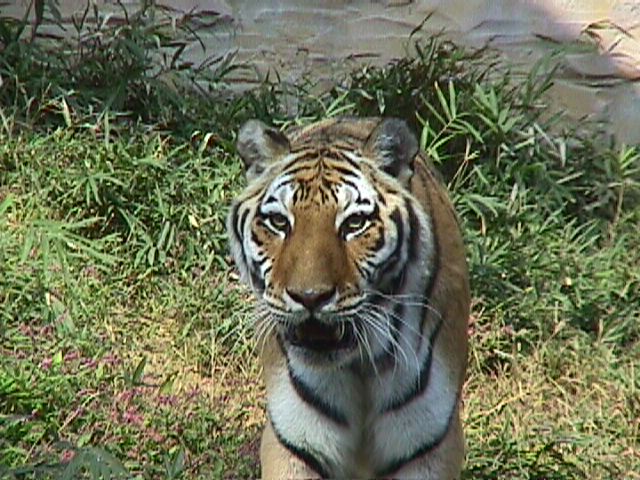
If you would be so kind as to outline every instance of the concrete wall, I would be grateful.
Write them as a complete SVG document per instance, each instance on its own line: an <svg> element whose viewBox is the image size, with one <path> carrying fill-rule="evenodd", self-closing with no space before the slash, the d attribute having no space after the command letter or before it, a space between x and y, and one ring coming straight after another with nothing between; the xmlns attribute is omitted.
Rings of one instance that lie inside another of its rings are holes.
<svg viewBox="0 0 640 480"><path fill-rule="evenodd" d="M503 52L506 57L526 71L535 60L559 44L571 44L580 38L596 45L595 49L571 49L566 55L551 94L555 103L577 118L587 115L598 115L609 120L619 141L640 143L640 51L640 0L317 0L158 0L159 4L170 7L175 17L191 11L207 12L219 19L216 26L201 32L207 51L194 43L187 54L197 62L213 54L236 51L239 60L250 62L255 69L237 80L244 82L258 81L276 70L284 80L294 81L309 72L329 84L336 76L336 72L363 62L382 64L403 55L408 35L427 18L420 35L442 32L459 43L474 46L491 45ZM60 0L60 11L67 20L86 5L85 0ZM0 9L3 15L24 13L29 0L13 0ZM123 14L114 0L94 0L101 10ZM135 0L123 0L128 9L135 9L139 2Z"/></svg>

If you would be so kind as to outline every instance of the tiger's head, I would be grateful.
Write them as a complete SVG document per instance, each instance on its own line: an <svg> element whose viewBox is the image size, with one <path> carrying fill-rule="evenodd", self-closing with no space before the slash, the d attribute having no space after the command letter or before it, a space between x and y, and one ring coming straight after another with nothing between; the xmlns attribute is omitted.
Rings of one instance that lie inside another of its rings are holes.
<svg viewBox="0 0 640 480"><path fill-rule="evenodd" d="M250 285L260 302L256 315L258 336L275 334L288 355L295 356L312 365L340 365L366 355L372 359L386 350L392 334L392 323L382 300L400 291L412 275L423 276L428 273L433 244L426 214L409 191L414 158L419 150L417 141L404 122L396 119L344 119L324 121L284 134L255 120L249 121L238 131L237 150L246 167L248 186L233 205L227 223L231 249L244 281Z"/></svg>

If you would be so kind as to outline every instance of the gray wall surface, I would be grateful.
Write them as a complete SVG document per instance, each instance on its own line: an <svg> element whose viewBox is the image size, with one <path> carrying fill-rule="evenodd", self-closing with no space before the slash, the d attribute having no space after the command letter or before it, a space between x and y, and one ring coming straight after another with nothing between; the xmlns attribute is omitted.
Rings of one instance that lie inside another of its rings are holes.
<svg viewBox="0 0 640 480"><path fill-rule="evenodd" d="M323 0L157 0L158 4L168 7L167 13L177 18L189 12L209 13L208 18L217 18L216 25L200 32L206 48L193 44L186 53L196 63L212 55L236 52L237 60L249 62L253 69L236 80L245 85L258 82L268 74L277 72L283 80L294 81L309 73L329 86L340 72L364 62L380 65L404 55L408 37L428 17L418 35L440 33L461 44L477 47L489 45L503 53L506 59L526 72L537 59L559 45L573 45L578 41L590 43L594 48L568 48L550 94L554 103L574 117L595 116L607 119L618 140L627 143L640 143L640 49L640 0ZM84 9L86 0L59 0L59 7L64 20L70 22L71 15ZM0 1L1 15L22 15L30 2L26 0ZM94 0L101 11L122 15L121 6L114 0ZM122 0L129 11L135 10L141 2L134 0Z"/></svg>

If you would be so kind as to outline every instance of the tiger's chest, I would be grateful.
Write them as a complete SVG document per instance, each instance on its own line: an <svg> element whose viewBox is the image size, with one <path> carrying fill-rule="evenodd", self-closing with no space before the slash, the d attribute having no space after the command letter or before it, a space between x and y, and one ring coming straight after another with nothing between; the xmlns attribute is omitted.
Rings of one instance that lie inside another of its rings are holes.
<svg viewBox="0 0 640 480"><path fill-rule="evenodd" d="M423 342L419 349L404 349L404 356L386 365L382 361L377 368L357 366L322 371L287 361L276 375L271 375L267 384L269 418L278 437L296 450L317 460L329 477L352 478L372 478L393 470L436 443L447 428L452 406L456 403L457 385L435 354L429 342ZM433 332L425 338L434 341Z"/></svg>

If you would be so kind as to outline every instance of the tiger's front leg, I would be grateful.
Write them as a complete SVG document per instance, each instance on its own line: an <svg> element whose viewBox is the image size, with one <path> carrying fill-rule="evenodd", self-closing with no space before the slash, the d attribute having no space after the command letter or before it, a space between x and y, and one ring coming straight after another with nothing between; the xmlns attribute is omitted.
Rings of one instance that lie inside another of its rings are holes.
<svg viewBox="0 0 640 480"><path fill-rule="evenodd" d="M264 480L278 480L321 479L322 477L316 473L300 459L288 450L277 440L270 421L268 421L262 436L260 454L261 468L262 466L261 478Z"/></svg>
<svg viewBox="0 0 640 480"><path fill-rule="evenodd" d="M462 467L464 459L464 439L462 426L459 416L451 423L450 428L446 436L436 449L408 464L400 470L394 473L390 478L397 479L444 480L460 480Z"/></svg>

